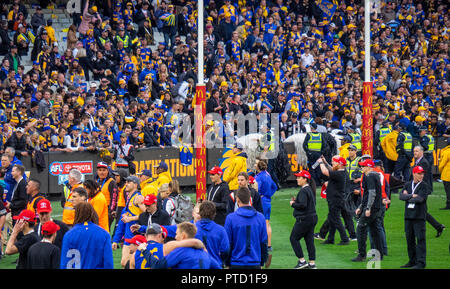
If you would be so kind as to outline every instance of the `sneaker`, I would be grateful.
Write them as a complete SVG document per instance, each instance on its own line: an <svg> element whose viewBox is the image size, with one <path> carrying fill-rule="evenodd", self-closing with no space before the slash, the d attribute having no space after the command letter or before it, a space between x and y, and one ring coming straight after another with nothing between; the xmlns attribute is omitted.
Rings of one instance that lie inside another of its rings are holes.
<svg viewBox="0 0 450 289"><path fill-rule="evenodd" d="M355 262L362 262L366 260L366 257L364 257L358 254L357 257L354 258L350 261Z"/></svg>
<svg viewBox="0 0 450 289"><path fill-rule="evenodd" d="M293 268L296 269L302 269L306 267L308 267L309 263L308 265L308 261L307 263L306 260L302 262L300 261L298 261L297 265Z"/></svg>
<svg viewBox="0 0 450 289"><path fill-rule="evenodd" d="M349 245L350 243L350 241L341 241L341 242L336 245Z"/></svg>
<svg viewBox="0 0 450 289"><path fill-rule="evenodd" d="M440 237L441 236L443 232L446 227L444 225L440 225L442 226L437 230L437 233L436 238Z"/></svg>
<svg viewBox="0 0 450 289"><path fill-rule="evenodd" d="M309 263L308 265L308 269L317 269L317 266L314 264Z"/></svg>
<svg viewBox="0 0 450 289"><path fill-rule="evenodd" d="M314 239L321 240L322 240L322 241L326 239L322 237L321 237L319 233L315 233L314 235Z"/></svg>
<svg viewBox="0 0 450 289"><path fill-rule="evenodd" d="M268 252L270 255L273 251L273 248L271 247L272 246L268 247Z"/></svg>
<svg viewBox="0 0 450 289"><path fill-rule="evenodd" d="M350 241L357 241L357 240L356 236L355 238L349 238Z"/></svg>

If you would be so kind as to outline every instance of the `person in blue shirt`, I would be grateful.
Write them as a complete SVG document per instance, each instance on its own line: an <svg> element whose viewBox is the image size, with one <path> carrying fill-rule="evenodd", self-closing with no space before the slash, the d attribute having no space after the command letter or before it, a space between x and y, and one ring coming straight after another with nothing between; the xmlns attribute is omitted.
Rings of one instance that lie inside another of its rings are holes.
<svg viewBox="0 0 450 289"><path fill-rule="evenodd" d="M142 252L148 263L150 263L150 267L154 269L162 269L166 268L179 269L221 269L221 267L209 253L205 249L201 249L189 247L180 247L175 249L162 258L156 258L155 255L146 248L141 248L142 244L139 248ZM192 239L194 238L197 232L197 228L194 224L187 222L178 224L176 234L175 241L182 241Z"/></svg>
<svg viewBox="0 0 450 289"><path fill-rule="evenodd" d="M61 253L60 269L113 269L113 257L111 243L111 238L108 232L98 225L98 217L92 205L86 202L82 202L75 206L75 214L74 227L64 235Z"/></svg>
<svg viewBox="0 0 450 289"><path fill-rule="evenodd" d="M271 207L271 199L274 194L278 188L276 184L267 170L268 167L266 161L262 160L258 160L255 166L257 174L256 173L255 179L257 183L258 188L258 192L261 196L261 200L265 219L266 223L268 238L268 251L271 252L272 250L271 243L271 239L272 231L270 223ZM271 264L267 263L266 266L267 267Z"/></svg>
<svg viewBox="0 0 450 289"><path fill-rule="evenodd" d="M230 257L225 264L232 269L246 268L247 269L260 269L262 265L266 262L268 255L267 243L268 239L266 225L264 216L253 208L250 204L250 190L245 187L240 187L236 193L236 200L239 208L234 212L227 216L224 227L227 232L230 243Z"/></svg>
<svg viewBox="0 0 450 289"><path fill-rule="evenodd" d="M147 228L144 239L142 239L143 235L137 235L129 242L138 246L133 258L130 261L130 269L151 269L150 264L144 256L144 251L153 255L157 260L161 260L176 248L183 247L189 247L203 249L204 245L202 242L196 239L190 239L179 241L172 241L165 243L164 242L168 235L168 230L164 227L154 223ZM146 240L139 244L133 241L133 239L142 240ZM134 246L130 246L131 250Z"/></svg>

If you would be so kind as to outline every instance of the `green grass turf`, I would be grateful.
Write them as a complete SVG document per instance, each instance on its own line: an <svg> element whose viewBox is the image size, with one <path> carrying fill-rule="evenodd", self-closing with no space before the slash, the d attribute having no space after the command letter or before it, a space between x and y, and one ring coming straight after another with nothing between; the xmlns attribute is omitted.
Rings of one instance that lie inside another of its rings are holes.
<svg viewBox="0 0 450 289"><path fill-rule="evenodd" d="M297 194L299 188L287 188L279 191L274 195L272 203L272 215L271 219L273 255L271 269L290 269L296 265L297 259L290 244L289 237L294 221L289 203L290 197ZM385 223L389 256L385 256L380 265L381 269L395 269L404 264L408 261L406 245L404 234L404 202L398 200L398 195L393 195L390 209L386 212ZM318 268L337 269L363 269L367 267L367 262L359 263L350 262L352 258L356 256L357 242L353 241L349 246L323 245L320 240L315 240L316 250L316 263ZM437 238L435 229L427 223L427 268L432 269L442 268L449 269L450 265L449 245L450 241L450 229L445 230L441 237ZM434 187L434 193L428 197L428 211L440 222L450 228L450 210L438 210L445 205L445 193L442 183L435 182ZM318 188L317 193L317 212L319 220L314 232L318 232L320 227L327 217L328 209L326 200L320 198L320 192ZM11 263L17 259L17 255L13 256L7 256L0 260L0 269L14 269L16 265ZM54 219L61 219L62 209L59 202L52 202ZM121 248L113 252L114 262L114 267L120 269ZM302 239L301 243L306 257L307 253L305 244ZM341 240L337 232L335 238L336 243ZM196 199L192 194L191 198Z"/></svg>

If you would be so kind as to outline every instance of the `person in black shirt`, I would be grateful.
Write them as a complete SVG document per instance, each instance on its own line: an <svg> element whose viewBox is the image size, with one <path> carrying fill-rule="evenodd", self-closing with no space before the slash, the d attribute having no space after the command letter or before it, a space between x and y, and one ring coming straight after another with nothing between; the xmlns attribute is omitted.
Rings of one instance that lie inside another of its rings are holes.
<svg viewBox="0 0 450 289"><path fill-rule="evenodd" d="M380 220L379 215L381 213L382 199L380 176L378 172L372 171L375 165L372 159L367 159L364 161L359 163L363 171L362 188L361 193L362 197L360 205L355 212L357 218L359 218L356 230L358 245L358 256L351 260L354 262L363 262L366 258L366 251L367 231L370 227L370 233L375 244L375 248L378 252L381 260L382 260L382 243L377 228L377 224Z"/></svg>
<svg viewBox="0 0 450 289"><path fill-rule="evenodd" d="M53 244L57 236L57 232L59 231L60 227L52 221L48 221L43 225L40 233L43 237L42 241L34 244L29 248L27 256L27 269L60 269L60 248Z"/></svg>
<svg viewBox="0 0 450 289"><path fill-rule="evenodd" d="M43 237L42 232L42 228L45 223L51 221L58 225L60 229L57 231L55 241L54 239L52 243L56 246L61 249L63 240L65 233L69 231L69 227L66 224L59 220L53 220L51 216L52 209L50 201L46 199L41 199L37 204L36 210L39 217L39 222L36 226L36 232L41 239Z"/></svg>
<svg viewBox="0 0 450 289"><path fill-rule="evenodd" d="M399 194L399 199L405 202L405 211L404 215L405 221L405 230L409 262L400 268L424 269L426 265L426 221L427 207L426 202L428 194L430 194L430 189L428 184L424 180L425 171L420 165L413 168L413 180L406 183L401 194Z"/></svg>
<svg viewBox="0 0 450 289"><path fill-rule="evenodd" d="M212 183L207 190L206 200L208 200L215 203L216 209L216 214L214 220L216 223L223 226L224 225L227 214L228 199L230 193L228 184L221 179L223 174L222 168L216 166L211 169L208 173L210 177Z"/></svg>
<svg viewBox="0 0 450 289"><path fill-rule="evenodd" d="M292 197L290 203L291 207L294 208L293 215L296 220L291 233L290 238L291 245L296 255L299 259L297 265L293 268L297 269L308 268L316 268L315 262L316 256L314 241L314 228L318 220L315 207L316 202L315 193L315 188L310 187L311 175L308 171L303 170L298 173L294 174L297 179L297 183L301 188L296 198ZM309 264L305 259L299 240L304 238L307 247L309 259Z"/></svg>
<svg viewBox="0 0 450 289"><path fill-rule="evenodd" d="M329 210L328 218L329 224L329 230L328 239L321 243L324 244L334 244L334 236L337 229L340 233L341 241L338 245L348 245L350 241L340 217L342 213L344 217L350 218L350 222L352 222L349 214L344 213L344 199L346 188L346 184L349 184L349 177L347 171L345 170L346 166L346 160L339 156L334 156L332 159L332 164L331 171L325 164L326 159L322 156L319 160L320 167L322 174L329 178L327 188L327 199Z"/></svg>
<svg viewBox="0 0 450 289"><path fill-rule="evenodd" d="M28 251L31 246L39 241L39 237L34 231L35 221L36 223L35 213L29 210L23 210L18 216L14 216L13 219L17 221L13 228L13 230L7 244L5 251L5 255L11 255L19 253L19 257L16 269L28 269L27 257ZM20 232L22 233L21 237L18 237Z"/></svg>

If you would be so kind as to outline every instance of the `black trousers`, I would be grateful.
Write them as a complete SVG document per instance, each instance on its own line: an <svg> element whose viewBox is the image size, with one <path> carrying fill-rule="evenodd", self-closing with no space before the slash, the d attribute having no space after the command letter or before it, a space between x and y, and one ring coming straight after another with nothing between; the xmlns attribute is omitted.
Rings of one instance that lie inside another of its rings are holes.
<svg viewBox="0 0 450 289"><path fill-rule="evenodd" d="M290 238L291 245L297 258L304 258L303 250L300 244L300 239L304 238L306 245L308 253L309 260L316 260L316 252L314 242L314 229L318 221L317 215L315 216L308 217L301 219L297 218L291 233Z"/></svg>
<svg viewBox="0 0 450 289"><path fill-rule="evenodd" d="M439 230L441 228L442 224L437 221L432 215L427 212L426 217L426 221L431 225L437 230Z"/></svg>
<svg viewBox="0 0 450 289"><path fill-rule="evenodd" d="M405 155L399 155L397 162L395 162L394 171L393 175L398 178L402 178L404 182L408 182L410 179L411 174L410 169L410 167L411 159L409 158Z"/></svg>
<svg viewBox="0 0 450 289"><path fill-rule="evenodd" d="M356 230L358 245L358 251L360 256L365 257L367 254L366 247L368 228L370 228L370 233L375 245L375 249L379 251L381 257L383 253L381 238L378 233L378 229L377 228L379 220L380 220L379 215L380 211L371 211L371 215L367 218L364 211L362 211L361 215L358 221Z"/></svg>
<svg viewBox="0 0 450 289"><path fill-rule="evenodd" d="M334 239L336 230L338 231L340 235L341 241L345 242L349 241L349 239L347 235L341 219L341 215L344 210L343 203L343 201L335 201L329 202L331 201L328 202L329 210L328 216L329 228L328 241L333 242L334 242Z"/></svg>
<svg viewBox="0 0 450 289"><path fill-rule="evenodd" d="M450 208L450 182L447 181L443 181L444 187L446 194L446 199L447 197L446 203L446 207L449 208Z"/></svg>
<svg viewBox="0 0 450 289"><path fill-rule="evenodd" d="M356 235L355 228L352 215L348 213L345 209L341 211L341 214L344 220L344 223L345 227L349 234L349 237L352 239L356 238ZM320 228L319 233L320 237L324 238L327 236L329 229L329 225L330 223L328 219L326 219Z"/></svg>
<svg viewBox="0 0 450 289"><path fill-rule="evenodd" d="M407 244L407 248L409 260L410 263L415 264L422 267L426 267L426 224L425 220L405 220L405 231Z"/></svg>

